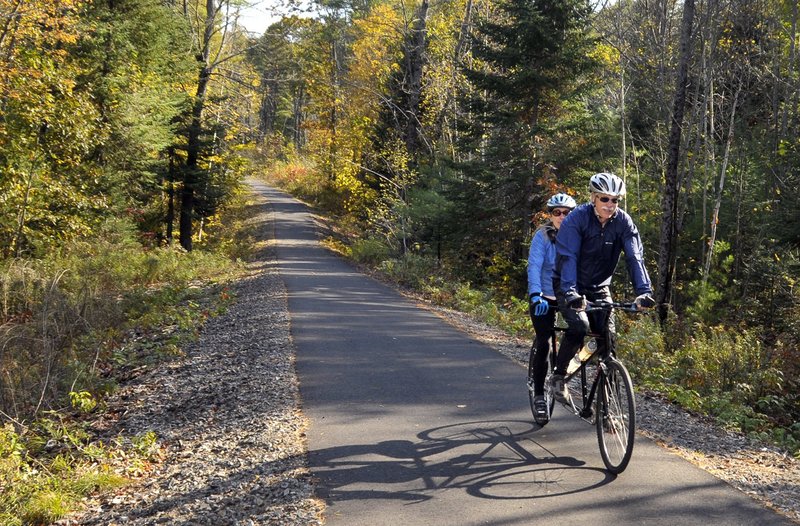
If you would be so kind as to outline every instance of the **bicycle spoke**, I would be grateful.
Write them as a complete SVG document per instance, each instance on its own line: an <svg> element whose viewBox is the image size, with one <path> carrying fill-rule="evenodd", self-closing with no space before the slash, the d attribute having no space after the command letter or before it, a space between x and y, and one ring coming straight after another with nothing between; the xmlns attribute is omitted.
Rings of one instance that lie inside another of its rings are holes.
<svg viewBox="0 0 800 526"><path fill-rule="evenodd" d="M632 453L634 436L635 411L632 387L629 374L619 362L612 361L608 364L601 386L602 391L598 400L598 417L597 426L598 440L603 460L609 470L614 473L619 473L625 469Z"/></svg>

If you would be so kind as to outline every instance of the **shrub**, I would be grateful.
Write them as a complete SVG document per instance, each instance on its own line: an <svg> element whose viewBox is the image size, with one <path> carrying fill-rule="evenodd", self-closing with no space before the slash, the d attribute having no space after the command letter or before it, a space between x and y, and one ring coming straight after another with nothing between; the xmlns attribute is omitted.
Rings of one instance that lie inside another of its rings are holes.
<svg viewBox="0 0 800 526"><path fill-rule="evenodd" d="M665 351L665 344L664 335L655 317L639 315L627 323L618 323L621 327L619 331L618 344L618 351L637 383L641 383L650 387L655 387L664 383L670 373L672 361Z"/></svg>
<svg viewBox="0 0 800 526"><path fill-rule="evenodd" d="M351 256L356 262L374 266L388 259L390 254L390 249L386 244L377 239L369 238L368 239L358 240L353 243L350 249Z"/></svg>
<svg viewBox="0 0 800 526"><path fill-rule="evenodd" d="M716 391L730 391L736 394L739 401L754 404L759 395L767 391L773 379L769 372L771 368L761 342L754 334L745 330L733 330L721 327L712 327L707 332L698 330L688 342L675 353L675 366L672 376L673 381L704 394Z"/></svg>
<svg viewBox="0 0 800 526"><path fill-rule="evenodd" d="M436 273L436 262L434 259L412 253L408 253L399 258L385 260L379 265L378 269L394 281L404 286L412 288L420 291L424 289Z"/></svg>

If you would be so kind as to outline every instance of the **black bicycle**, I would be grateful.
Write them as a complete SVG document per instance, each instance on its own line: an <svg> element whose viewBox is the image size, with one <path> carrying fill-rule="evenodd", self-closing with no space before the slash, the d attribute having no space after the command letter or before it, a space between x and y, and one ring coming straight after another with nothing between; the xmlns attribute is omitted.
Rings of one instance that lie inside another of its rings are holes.
<svg viewBox="0 0 800 526"><path fill-rule="evenodd" d="M565 380L570 396L570 404L562 404L585 421L595 424L601 456L608 471L617 475L626 469L633 451L636 424L635 401L631 376L623 364L616 356L615 340L606 329L605 335L594 333L588 335L589 343L578 352L570 364ZM531 409L536 423L542 426L546 424L552 414L555 402L551 381L556 361L557 346L556 333L565 331L565 327L555 326L546 366L547 370L544 387L544 395L549 411L547 422L538 420L534 406L533 373L533 348L530 354L528 369L528 391ZM620 310L628 312L641 312L634 303L588 302L586 312ZM606 346L595 345L600 337L605 339Z"/></svg>

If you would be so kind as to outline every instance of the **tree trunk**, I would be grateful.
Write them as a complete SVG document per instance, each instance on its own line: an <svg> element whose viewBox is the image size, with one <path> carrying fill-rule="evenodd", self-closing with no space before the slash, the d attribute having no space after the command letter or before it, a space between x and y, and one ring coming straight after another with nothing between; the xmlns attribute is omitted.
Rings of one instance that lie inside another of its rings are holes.
<svg viewBox="0 0 800 526"><path fill-rule="evenodd" d="M259 121L258 125L259 133L258 142L263 144L265 138L275 131L276 114L278 105L278 81L270 79L277 79L277 72L271 71L262 75L262 85L265 89L262 98L259 110Z"/></svg>
<svg viewBox="0 0 800 526"><path fill-rule="evenodd" d="M293 138L295 147L299 149L303 147L305 143L302 127L303 123L303 109L305 105L305 93L303 88L301 85L296 91L293 100L293 115L292 119L293 125Z"/></svg>
<svg viewBox="0 0 800 526"><path fill-rule="evenodd" d="M192 119L188 132L186 170L185 170L183 186L181 193L181 204L179 224L179 240L182 247L188 251L192 251L192 241L195 192L198 181L198 164L200 149L200 138L202 131L202 114L204 107L206 91L211 72L208 67L202 67L199 77L198 87L192 112Z"/></svg>
<svg viewBox="0 0 800 526"><path fill-rule="evenodd" d="M467 0L458 38L454 49L453 58L453 73L450 78L451 84L448 89L445 101L436 119L433 133L433 137L441 139L445 136L444 127L446 119L454 109L452 105L455 98L455 73L458 67L461 63L462 58L467 46L469 32L471 24L473 7L473 0ZM451 145L455 141L451 139L450 141Z"/></svg>
<svg viewBox="0 0 800 526"><path fill-rule="evenodd" d="M173 242L173 228L175 212L175 194L174 183L176 179L175 166L175 156L174 149L170 148L168 152L169 157L168 174L168 207L165 220L166 226L166 243L171 246Z"/></svg>
<svg viewBox="0 0 800 526"><path fill-rule="evenodd" d="M728 132L722 164L719 184L717 189L714 208L710 225L710 235L702 279L704 284L707 281L713 257L713 250L715 242L717 227L719 220L719 215L729 159L731 146L733 140L735 128L735 119L736 109L743 84L743 79L740 77L740 82L735 95L732 106Z"/></svg>
<svg viewBox="0 0 800 526"><path fill-rule="evenodd" d="M656 296L659 307L659 317L662 323L666 321L671 295L672 280L674 275L677 250L678 228L678 208L680 187L678 172L679 158L687 89L688 67L691 54L692 31L695 8L695 0L685 0L681 32L679 64L669 140L669 155L665 178L665 188L662 203L662 215L660 245L658 264L658 282L656 290Z"/></svg>
<svg viewBox="0 0 800 526"><path fill-rule="evenodd" d="M216 18L219 11L213 0L206 0L206 14L201 51L197 57L199 65L198 83L194 103L192 108L191 123L188 129L187 140L187 156L186 167L181 195L181 205L179 223L179 240L182 247L188 251L192 251L192 236L195 196L196 187L199 173L198 163L200 152L200 139L202 131L202 115L205 103L205 97L213 67L209 62L211 40L214 33Z"/></svg>
<svg viewBox="0 0 800 526"><path fill-rule="evenodd" d="M795 77L796 43L798 11L798 1L792 1L792 18L789 39L790 44L788 70L786 77L786 89L782 91L783 106L781 112L779 129L776 135L774 157L778 160L777 167L778 174L773 176L770 182L771 186L768 190L772 195L776 195L779 188L780 182L784 180L786 173L789 169L788 156L779 153L783 143L787 136L790 106L794 117L797 112L797 85Z"/></svg>
<svg viewBox="0 0 800 526"><path fill-rule="evenodd" d="M429 0L423 0L415 15L410 34L406 37L405 54L407 81L405 86L407 93L406 122L405 137L406 147L412 159L416 158L422 146L423 138L420 122L420 108L422 84L422 75L426 52L427 16L429 5Z"/></svg>

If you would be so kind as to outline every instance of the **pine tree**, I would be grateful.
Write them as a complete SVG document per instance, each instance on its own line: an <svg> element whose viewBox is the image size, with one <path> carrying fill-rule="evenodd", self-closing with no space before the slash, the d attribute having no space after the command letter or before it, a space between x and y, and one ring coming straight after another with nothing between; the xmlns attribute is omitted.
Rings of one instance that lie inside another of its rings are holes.
<svg viewBox="0 0 800 526"><path fill-rule="evenodd" d="M522 240L527 236L532 202L536 195L537 185L553 178L552 161L545 154L549 141L561 122L566 104L575 100L585 86L582 80L596 66L589 53L594 42L589 30L591 11L588 2L581 0L537 0L526 2L503 0L497 6L497 11L479 21L472 42L472 65L465 72L473 88L464 100L463 137L459 167L466 177L451 186L463 221L484 231L483 237L494 240L485 249L494 250L502 242L507 256L517 259L523 254ZM538 193L549 192L551 187L543 187Z"/></svg>

